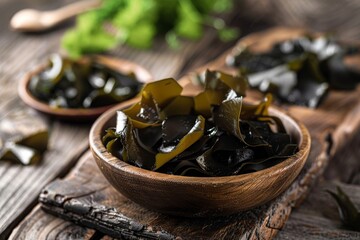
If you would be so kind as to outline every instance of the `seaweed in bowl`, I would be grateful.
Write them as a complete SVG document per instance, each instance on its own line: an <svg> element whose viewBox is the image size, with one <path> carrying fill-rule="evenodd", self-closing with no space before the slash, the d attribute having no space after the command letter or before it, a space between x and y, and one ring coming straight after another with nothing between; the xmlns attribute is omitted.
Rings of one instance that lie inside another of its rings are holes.
<svg viewBox="0 0 360 240"><path fill-rule="evenodd" d="M36 74L32 75L28 87L31 94L37 99L53 108L86 109L97 108L115 104L131 98L138 94L142 86L142 82L139 81L134 73L122 73L102 63L94 57L83 58L78 60L74 60L63 57L57 54L53 54L44 68Z"/></svg>
<svg viewBox="0 0 360 240"><path fill-rule="evenodd" d="M332 37L327 36L313 37L309 35L305 35L300 37L276 43L269 51L263 52L255 52L250 50L250 46L240 45L227 57L226 62L228 66L239 68L239 70L242 74L247 75L250 86L266 93L272 93L279 102L306 106L312 108L317 108L330 89L349 90L353 90L360 81L360 71L352 66L346 63L346 59L359 55L359 49L354 46L342 44L338 42Z"/></svg>
<svg viewBox="0 0 360 240"><path fill-rule="evenodd" d="M295 154L298 150L298 146L286 131L281 120L277 117L269 115L268 109L272 100L271 95L267 95L261 103L255 104L244 101L248 84L246 78L239 76L233 76L217 71L206 71L204 90L195 96L181 95L183 88L173 79L165 79L145 85L141 92L141 100L130 107L117 112L117 121L116 126L108 128L102 139L107 151L119 159L138 167L163 173L186 176L230 176L258 171L275 165Z"/></svg>

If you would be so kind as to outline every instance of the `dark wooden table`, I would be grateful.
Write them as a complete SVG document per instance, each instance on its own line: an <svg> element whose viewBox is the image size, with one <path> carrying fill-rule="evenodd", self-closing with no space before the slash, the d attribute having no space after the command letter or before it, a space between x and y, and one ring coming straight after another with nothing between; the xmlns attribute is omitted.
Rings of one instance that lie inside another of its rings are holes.
<svg viewBox="0 0 360 240"><path fill-rule="evenodd" d="M88 148L88 132L91 124L77 124L61 122L44 116L49 125L50 133L50 147L43 160L40 164L32 166L22 166L5 162L0 162L0 239L6 239L11 235L10 239L112 239L94 230L82 227L45 213L38 206L38 197L43 187L56 178L66 176L73 168L79 158ZM29 7L40 9L51 9L62 5L71 1L53 1L37 0L32 2L24 0L0 0L0 116L4 116L15 109L27 109L17 95L17 85L23 74L45 60L50 53L59 51L59 41L65 29L73 24L71 21L50 32L38 34L22 34L11 32L8 28L8 22L13 13L22 8ZM352 169L347 168L341 173L335 169L344 169L334 161L326 172L327 179L321 181L301 207L294 211L284 228L276 238L283 239L299 239L310 238L327 239L333 237L359 239L360 234L342 229L336 211L335 205L324 193L324 189L331 188L336 184L340 184L349 195L360 205L360 185L359 164L355 164ZM149 69L156 79L171 77L177 78L217 57L236 42L223 44L217 40L214 32L208 31L202 40L198 42L184 42L182 49L178 51L169 50L164 43L160 41L155 44L154 48L148 51L140 51L125 47L119 47L111 51L112 55L134 61ZM241 27L244 34L261 29L280 22L279 18L271 19L265 11L255 17L244 16L237 14L231 17L233 23ZM360 40L360 32L351 31L352 23L337 24L336 19L329 22L317 23L315 29L326 30L323 25L337 27L337 31L354 40ZM272 8L280 8L284 16L288 16L291 11L298 13L297 17L302 18L301 13L305 7L309 5L308 0L294 8L285 8L281 1L277 4L270 4ZM354 151L351 156L345 156L355 162L360 161L359 142L353 143L358 152ZM351 11L360 10L359 4L352 4L347 0L344 8L348 7ZM256 12L260 6L253 6L250 1L243 4ZM299 26L299 21L292 19L285 24ZM354 24L359 21L360 17L353 16ZM333 179L341 180L343 183L334 183ZM305 22L303 26L311 25L311 22ZM267 7L268 1L261 1ZM333 156L338 159L344 156ZM321 210L318 206L324 206Z"/></svg>

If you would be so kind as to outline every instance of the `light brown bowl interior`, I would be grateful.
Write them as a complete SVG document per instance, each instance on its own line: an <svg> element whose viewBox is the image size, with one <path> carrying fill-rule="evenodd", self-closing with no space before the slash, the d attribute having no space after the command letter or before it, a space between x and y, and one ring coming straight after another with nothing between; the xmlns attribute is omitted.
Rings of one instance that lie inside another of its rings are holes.
<svg viewBox="0 0 360 240"><path fill-rule="evenodd" d="M111 184L122 194L133 201L149 209L168 214L190 217L224 215L235 213L261 205L273 199L287 189L300 172L309 154L311 140L308 131L304 126L281 111L270 107L270 114L279 117L282 121L287 131L298 144L299 150L295 155L272 167L257 172L233 176L217 177L191 177L171 175L147 170L130 165L107 152L101 140L106 128L115 126L116 116L116 111L127 106L123 104L111 109L102 115L94 124L90 133L90 147L101 171Z"/></svg>
<svg viewBox="0 0 360 240"><path fill-rule="evenodd" d="M45 69L46 65L42 64L32 71L26 74L20 82L19 84L18 91L20 98L29 106L43 113L62 119L76 121L84 121L93 120L97 117L116 104L94 108L85 109L77 108L55 108L50 106L46 103L39 100L32 95L28 87L31 79L34 75L38 74ZM96 61L114 70L125 74L133 72L139 81L145 83L150 81L153 79L151 75L147 70L135 63L126 60L105 56L95 56Z"/></svg>

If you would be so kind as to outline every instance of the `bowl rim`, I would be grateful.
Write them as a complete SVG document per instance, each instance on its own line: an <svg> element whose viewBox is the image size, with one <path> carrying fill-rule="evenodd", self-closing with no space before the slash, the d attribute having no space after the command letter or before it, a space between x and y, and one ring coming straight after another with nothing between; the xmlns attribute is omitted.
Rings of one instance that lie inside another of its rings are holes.
<svg viewBox="0 0 360 240"><path fill-rule="evenodd" d="M40 100L33 96L28 87L30 83L32 76L36 75L43 71L47 65L46 63L41 63L43 64L38 65L32 70L26 73L22 78L19 83L18 88L18 94L20 98L25 104L34 109L40 112L53 116L60 118L77 119L82 119L98 117L107 110L119 104L119 103L88 109L84 108L60 108L52 107L46 103ZM148 70L143 67L137 63L120 58L113 57L109 56L97 55L93 55L91 56L85 56L80 59L80 61L87 60L91 58L95 59L95 61L100 63L110 68L115 71L119 72L124 73L134 72L137 77L137 80L143 83L149 82L153 80L153 77Z"/></svg>
<svg viewBox="0 0 360 240"><path fill-rule="evenodd" d="M276 107L272 106L268 109L270 113L276 113L277 116L281 115L281 119L291 122L296 128L299 133L299 150L294 155L271 167L255 172L237 175L225 176L204 177L188 176L174 175L152 171L135 166L125 162L122 160L117 158L107 151L102 142L101 136L104 125L115 115L117 110L124 109L128 107L139 99L133 99L130 101L121 103L103 113L95 122L92 126L89 135L89 143L91 151L95 157L107 164L116 169L138 177L151 179L153 181L164 181L179 184L193 184L197 185L212 184L224 184L232 182L244 183L249 182L263 178L269 178L289 169L299 161L303 160L305 164L311 145L311 138L309 132L305 126L300 122Z"/></svg>

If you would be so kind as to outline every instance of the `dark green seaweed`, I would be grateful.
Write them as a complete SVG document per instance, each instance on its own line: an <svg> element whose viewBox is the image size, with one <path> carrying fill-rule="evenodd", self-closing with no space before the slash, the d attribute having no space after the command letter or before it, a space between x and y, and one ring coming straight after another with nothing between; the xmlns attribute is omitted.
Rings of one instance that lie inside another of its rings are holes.
<svg viewBox="0 0 360 240"><path fill-rule="evenodd" d="M54 54L51 57L48 65L45 70L32 77L29 86L30 92L39 100L46 103L55 108L95 108L118 103L133 97L140 91L142 84L135 78L134 74L125 75L103 65L98 63L95 59L89 59L76 61L61 57L61 56Z"/></svg>
<svg viewBox="0 0 360 240"><path fill-rule="evenodd" d="M358 231L360 231L360 212L346 193L339 187L337 187L337 192L334 192L329 190L327 191L335 200L337 204L339 212L340 218L344 226L345 227L351 230Z"/></svg>
<svg viewBox="0 0 360 240"><path fill-rule="evenodd" d="M46 123L40 118L36 116L32 113L26 110L15 108L2 118L0 120L0 160L10 161L24 165L36 164L42 159L42 155L47 150L49 135Z"/></svg>
<svg viewBox="0 0 360 240"><path fill-rule="evenodd" d="M248 77L250 87L256 88L263 92L271 93L281 102L306 106L313 108L317 107L330 88L336 89L349 90L354 89L360 81L360 72L353 69L345 64L344 59L348 56L360 53L356 48L342 45L336 42L333 38L325 37L312 38L308 36L304 36L299 38L277 43L268 52L258 53L253 53L246 47L241 48L236 54L228 56L227 60L227 64L234 67L238 67L241 74L249 76Z"/></svg>
<svg viewBox="0 0 360 240"><path fill-rule="evenodd" d="M213 71L206 71L204 90L194 97L180 95L182 90L179 84L173 79L166 79L147 84L141 92L141 101L127 109L117 112L117 127L108 129L103 138L103 142L109 152L120 159L139 167L164 173L189 176L223 176L247 173L264 169L274 165L293 155L297 150L297 146L286 132L284 127L279 119L269 115L268 110L272 98L269 94L259 104L249 104L243 101L248 84L245 78L240 76L234 77L224 73Z"/></svg>

